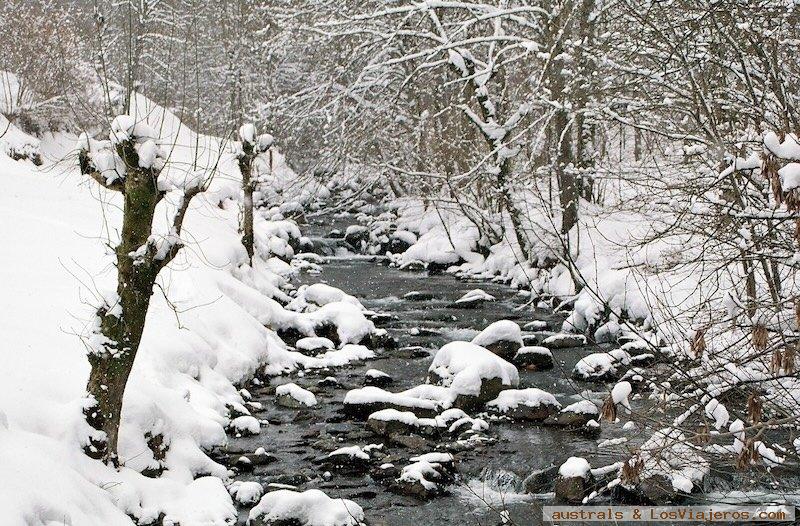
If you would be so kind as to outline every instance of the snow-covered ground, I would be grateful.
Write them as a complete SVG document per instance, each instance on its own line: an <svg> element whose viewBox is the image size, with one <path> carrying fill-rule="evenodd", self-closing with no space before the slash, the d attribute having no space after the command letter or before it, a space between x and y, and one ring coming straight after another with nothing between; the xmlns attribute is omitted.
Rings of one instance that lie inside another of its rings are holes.
<svg viewBox="0 0 800 526"><path fill-rule="evenodd" d="M309 366L343 363L369 352L365 349L333 351L318 359L289 351L271 328L295 327L313 337L313 326L323 319L337 323L343 343L354 342L373 328L346 296L328 297L324 308L306 313L284 310L272 297L287 299L281 288L293 270L287 263L269 255L269 247L284 246L274 240L290 237L293 223L257 218L257 252L263 256L248 267L238 231L239 176L233 155L221 139L195 135L173 115L140 96L131 103L137 119L156 129L170 153L167 168L173 175L198 170L215 171L210 190L194 199L185 224L184 249L158 279L141 345L125 396L120 442L121 468L117 471L85 456L80 449L87 434L80 407L89 371L85 343L97 300L116 286L111 254L121 219L121 198L79 174L72 136L48 135L39 145L46 163L39 168L27 160L14 160L0 147L0 222L0 291L2 347L0 360L0 504L3 525L62 524L110 526L132 524L129 515L141 521L156 520L160 514L183 526L229 524L236 516L226 485L227 469L211 460L203 450L225 442L229 405L244 410L243 400L235 386L263 366L268 374L295 368L300 361ZM163 434L169 446L161 478L148 478L139 472L156 462L145 442L145 433ZM164 232L170 203L157 210L156 232ZM292 177L279 153L274 160L278 177Z"/></svg>

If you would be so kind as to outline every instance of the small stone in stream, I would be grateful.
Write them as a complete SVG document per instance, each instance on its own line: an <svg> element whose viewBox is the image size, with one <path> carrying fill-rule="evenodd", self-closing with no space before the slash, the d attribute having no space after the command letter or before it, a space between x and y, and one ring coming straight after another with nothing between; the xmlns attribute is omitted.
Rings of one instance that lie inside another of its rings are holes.
<svg viewBox="0 0 800 526"><path fill-rule="evenodd" d="M335 348L334 344L330 339L322 337L306 337L298 340L295 344L295 348L307 355L314 356L324 353Z"/></svg>
<svg viewBox="0 0 800 526"><path fill-rule="evenodd" d="M411 260L400 265L399 269L407 271L422 271L426 269L425 263L419 260Z"/></svg>
<svg viewBox="0 0 800 526"><path fill-rule="evenodd" d="M328 238L336 239L340 239L344 237L344 235L342 231L338 229L333 229L325 236Z"/></svg>
<svg viewBox="0 0 800 526"><path fill-rule="evenodd" d="M551 491L553 486L554 481L558 475L558 467L554 465L550 465L550 466L540 469L534 471L524 479L523 486L525 493L532 494L536 494L547 493Z"/></svg>
<svg viewBox="0 0 800 526"><path fill-rule="evenodd" d="M526 346L519 349L511 361L515 366L532 371L540 371L552 369L554 365L553 357L551 351L545 347L537 346Z"/></svg>
<svg viewBox="0 0 800 526"><path fill-rule="evenodd" d="M326 378L321 379L317 382L317 386L322 387L339 387L340 383L337 378L330 376L324 377Z"/></svg>
<svg viewBox="0 0 800 526"><path fill-rule="evenodd" d="M374 369L369 369L365 374L364 385L367 386L385 387L393 383L393 378L389 375L380 370Z"/></svg>
<svg viewBox="0 0 800 526"><path fill-rule="evenodd" d="M427 301L435 299L436 296L432 292L416 291L412 291L403 295L403 299L410 301Z"/></svg>
<svg viewBox="0 0 800 526"><path fill-rule="evenodd" d="M263 448L259 448L256 453L248 453L236 456L232 464L242 471L248 471L252 470L254 466L262 466L278 461L277 457L264 451Z"/></svg>
<svg viewBox="0 0 800 526"><path fill-rule="evenodd" d="M394 464L390 463L385 463L374 468L370 471L370 475L373 480L380 482L396 479L400 475L400 471Z"/></svg>
<svg viewBox="0 0 800 526"><path fill-rule="evenodd" d="M379 325L385 325L393 320L397 319L396 316L384 313L374 313L367 316L374 324Z"/></svg>
<svg viewBox="0 0 800 526"><path fill-rule="evenodd" d="M630 364L630 356L624 351L620 349L616 349L609 352L603 353L594 353L586 356L579 360L573 369L572 374L573 378L584 380L590 380L600 382L604 382L616 380L622 375L622 366Z"/></svg>
<svg viewBox="0 0 800 526"><path fill-rule="evenodd" d="M547 329L548 325L547 321L539 320L534 320L523 325L523 330L534 331L542 331Z"/></svg>
<svg viewBox="0 0 800 526"><path fill-rule="evenodd" d="M327 455L314 460L314 463L327 471L349 475L358 475L363 474L369 471L371 464L371 458L369 453L357 446L349 446L340 448L331 452Z"/></svg>
<svg viewBox="0 0 800 526"><path fill-rule="evenodd" d="M238 456L233 463L233 466L240 472L249 472L253 470L253 465L249 458L245 456Z"/></svg>
<svg viewBox="0 0 800 526"><path fill-rule="evenodd" d="M475 289L468 292L449 306L450 308L471 309L477 308L485 302L490 301L494 301L495 297L480 289Z"/></svg>
<svg viewBox="0 0 800 526"><path fill-rule="evenodd" d="M390 441L394 444L402 446L414 451L421 451L431 449L432 445L431 441L420 436L411 434L413 435L395 435L391 437Z"/></svg>
<svg viewBox="0 0 800 526"><path fill-rule="evenodd" d="M294 486L300 486L310 481L310 477L302 473L290 473L286 474L281 474L266 476L262 480L268 484L282 484Z"/></svg>
<svg viewBox="0 0 800 526"><path fill-rule="evenodd" d="M585 336L580 334L560 333L549 336L542 341L542 345L551 349L558 349L584 346L587 342Z"/></svg>
<svg viewBox="0 0 800 526"><path fill-rule="evenodd" d="M249 415L245 415L234 418L230 423L228 427L229 431L233 433L238 437L256 435L260 433L260 422L255 418Z"/></svg>
<svg viewBox="0 0 800 526"><path fill-rule="evenodd" d="M315 416L311 411L305 410L301 410L292 418L292 422L294 423L306 421L313 419Z"/></svg>
<svg viewBox="0 0 800 526"><path fill-rule="evenodd" d="M596 405L592 402L588 400L582 400L563 408L557 415L552 415L547 419L546 424L566 427L574 429L585 427L591 419L595 421L599 419L599 411Z"/></svg>
<svg viewBox="0 0 800 526"><path fill-rule="evenodd" d="M584 498L593 490L594 480L589 463L585 459L578 457L571 457L560 466L554 487L556 499L559 501L575 504L580 504Z"/></svg>
<svg viewBox="0 0 800 526"><path fill-rule="evenodd" d="M376 329L373 333L366 335L359 343L368 347L373 348L390 350L397 349L399 345L398 341L393 337L384 329Z"/></svg>
<svg viewBox="0 0 800 526"><path fill-rule="evenodd" d="M424 337L434 337L440 334L439 330L422 327L414 327L409 330L409 334L413 336Z"/></svg>

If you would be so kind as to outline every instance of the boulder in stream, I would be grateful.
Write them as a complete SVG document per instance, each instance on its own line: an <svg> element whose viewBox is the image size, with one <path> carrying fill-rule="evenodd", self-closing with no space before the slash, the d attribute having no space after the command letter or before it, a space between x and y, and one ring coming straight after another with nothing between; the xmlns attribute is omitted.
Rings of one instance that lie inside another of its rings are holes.
<svg viewBox="0 0 800 526"><path fill-rule="evenodd" d="M514 420L541 422L558 412L562 407L552 394L537 388L528 388L526 389L510 389L500 392L498 397L486 404L486 408L492 413L506 416Z"/></svg>
<svg viewBox="0 0 800 526"><path fill-rule="evenodd" d="M367 386L386 387L392 383L393 383L393 378L388 374L376 369L369 369L365 374L364 385Z"/></svg>
<svg viewBox="0 0 800 526"><path fill-rule="evenodd" d="M338 498L332 499L320 490L312 489L302 492L286 489L278 489L263 496L258 504L250 510L247 522L248 526L366 526L366 521L363 510L360 506L351 500Z"/></svg>
<svg viewBox="0 0 800 526"><path fill-rule="evenodd" d="M599 420L599 411L596 405L592 402L588 400L581 400L563 408L558 414L553 415L547 419L546 423L552 425L561 426L573 429L584 428L591 421L595 421Z"/></svg>
<svg viewBox="0 0 800 526"><path fill-rule="evenodd" d="M624 351L620 349L616 349L606 353L594 353L584 357L577 363L573 369L572 376L577 379L594 381L599 382L606 382L619 379L623 372L622 366L630 364L630 356Z"/></svg>
<svg viewBox="0 0 800 526"><path fill-rule="evenodd" d="M594 483L594 479L589 462L585 459L580 457L571 457L559 467L558 474L554 485L556 499L560 501L574 504L578 504L582 503L583 499L591 493Z"/></svg>
<svg viewBox="0 0 800 526"><path fill-rule="evenodd" d="M423 500L428 500L446 492L446 488L455 481L456 470L453 456L448 453L428 453L410 459L412 463L404 467L399 476L390 487L391 491Z"/></svg>
<svg viewBox="0 0 800 526"><path fill-rule="evenodd" d="M481 408L486 402L495 398L505 389L516 387L520 381L516 367L488 350L473 343L456 341L446 344L437 352L429 369L428 383L448 387L454 397L453 406L465 410Z"/></svg>
<svg viewBox="0 0 800 526"><path fill-rule="evenodd" d="M309 356L315 356L326 352L335 348L334 344L330 339L322 337L305 337L296 341L295 345L296 349Z"/></svg>
<svg viewBox="0 0 800 526"><path fill-rule="evenodd" d="M553 357L551 352L548 348L540 346L522 346L515 354L511 362L518 367L533 371L540 371L552 369L554 365Z"/></svg>
<svg viewBox="0 0 800 526"><path fill-rule="evenodd" d="M497 299L493 296L480 289L473 289L465 294L453 303L449 305L450 308L471 309L477 308L485 302Z"/></svg>
<svg viewBox="0 0 800 526"><path fill-rule="evenodd" d="M281 406L289 408L296 408L312 407L318 404L315 395L311 392L301 387L294 383L288 383L276 387L276 403Z"/></svg>
<svg viewBox="0 0 800 526"><path fill-rule="evenodd" d="M585 346L587 342L586 338L583 334L560 333L549 336L542 341L542 345L551 349L557 349L578 347Z"/></svg>
<svg viewBox="0 0 800 526"><path fill-rule="evenodd" d="M472 339L472 343L485 348L507 361L511 361L522 345L522 333L518 324L509 320L500 320L491 324Z"/></svg>

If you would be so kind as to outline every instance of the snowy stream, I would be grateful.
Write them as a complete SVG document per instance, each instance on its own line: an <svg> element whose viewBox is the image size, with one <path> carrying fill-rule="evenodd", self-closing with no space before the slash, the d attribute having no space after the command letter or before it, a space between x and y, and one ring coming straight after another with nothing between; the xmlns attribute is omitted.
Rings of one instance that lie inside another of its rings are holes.
<svg viewBox="0 0 800 526"><path fill-rule="evenodd" d="M391 268L371 258L330 258L319 275L302 273L297 284L325 282L357 297L367 309L386 314L391 318L376 323L399 341L400 350L380 352L375 359L340 368L274 378L272 386L292 381L315 392L319 404L309 409L290 409L276 405L273 392L266 386L250 390L254 400L262 403L264 410L253 415L269 422L256 437L231 438L227 453L233 456L263 448L278 460L237 476L237 480L255 480L263 484L288 484L302 490L318 487L333 497L350 498L362 506L371 525L413 526L470 524L494 526L502 521L499 512L506 509L515 525L541 523L541 507L553 494L533 495L523 493L522 482L533 470L560 464L569 456L585 456L597 467L616 461L603 454L598 460L597 440L559 428L525 423L491 422L490 432L498 441L456 455L460 478L447 495L425 502L392 493L366 476L344 476L334 473L329 481L321 479L322 471L313 461L334 447L381 443L382 439L369 432L362 421L345 418L341 413L342 401L348 390L362 387L366 370L378 369L392 376L395 381L386 390L400 391L423 383L434 351L451 340L468 340L492 322L508 318L522 324L536 319L547 321L549 329L560 327L563 318L545 310L517 309L527 300L511 288L498 284L459 281L447 274L430 275L426 272L408 272ZM581 391L603 389L603 385L576 383L569 376L578 359L597 350L596 345L578 348L553 350L555 369L542 372L520 371L520 388L537 387L553 393L564 406L581 399ZM477 287L498 298L473 310L447 308L448 304ZM421 346L432 354L414 359L404 347ZM402 297L412 291L424 292L433 299L406 300ZM316 382L328 376L337 378L339 386L319 387ZM331 229L331 224L310 228L312 235ZM383 451L405 454L402 449L392 445ZM618 436L611 430L602 434L604 439ZM408 450L408 458L425 450ZM247 509L242 509L242 525L247 518ZM605 396L598 392L592 398Z"/></svg>

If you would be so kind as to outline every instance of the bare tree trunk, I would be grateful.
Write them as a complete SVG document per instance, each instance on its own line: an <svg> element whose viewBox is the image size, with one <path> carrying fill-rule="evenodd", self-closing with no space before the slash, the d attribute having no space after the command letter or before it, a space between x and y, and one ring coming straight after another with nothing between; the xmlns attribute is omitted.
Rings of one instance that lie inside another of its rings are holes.
<svg viewBox="0 0 800 526"><path fill-rule="evenodd" d="M239 158L239 165L242 178L243 200L242 239L242 243L247 252L249 260L251 263L254 253L254 209L253 196L255 184L252 177L253 162L255 157L254 144L243 140L243 145L244 155Z"/></svg>

